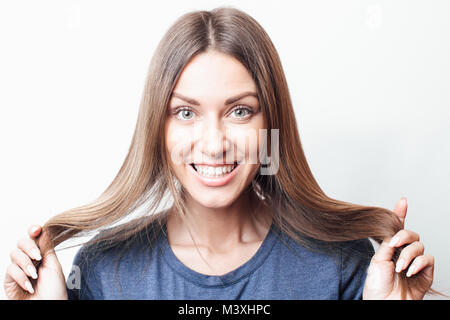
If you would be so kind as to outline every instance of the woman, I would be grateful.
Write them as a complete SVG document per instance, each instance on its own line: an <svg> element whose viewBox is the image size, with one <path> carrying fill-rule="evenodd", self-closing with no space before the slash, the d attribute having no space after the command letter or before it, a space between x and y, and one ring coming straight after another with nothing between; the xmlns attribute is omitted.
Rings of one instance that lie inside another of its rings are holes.
<svg viewBox="0 0 450 320"><path fill-rule="evenodd" d="M107 190L94 202L62 213L50 219L43 227L35 226L29 231L29 238L21 240L11 254L12 263L7 270L4 286L8 297L13 299L267 299L421 299L430 289L433 277L434 258L425 254L417 233L403 229L407 208L406 199L401 199L394 210L357 205L329 198L319 187L310 170L303 152L285 77L278 54L265 31L254 19L237 9L223 7L209 11L198 11L185 14L172 25L160 43L150 65L133 140L123 166ZM73 271L67 284L53 248L66 240L95 230L103 230L80 249L75 258ZM144 216L114 226L139 208ZM375 254L368 237L381 244Z"/></svg>

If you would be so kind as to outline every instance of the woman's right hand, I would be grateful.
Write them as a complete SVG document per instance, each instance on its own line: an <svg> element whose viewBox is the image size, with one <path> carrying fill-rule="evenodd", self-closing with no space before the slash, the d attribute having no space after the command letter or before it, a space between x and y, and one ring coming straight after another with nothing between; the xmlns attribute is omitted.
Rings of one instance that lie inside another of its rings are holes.
<svg viewBox="0 0 450 320"><path fill-rule="evenodd" d="M41 253L37 243L42 230L41 226L35 225L30 227L28 233L30 238L24 238L19 240L16 247L10 252L11 263L7 269L4 281L4 289L8 299L48 299L52 300L63 299L67 299L65 279L61 265L58 260L55 252L53 248L44 253ZM35 263L40 262L39 266L36 270ZM46 239L39 239L40 244Z"/></svg>

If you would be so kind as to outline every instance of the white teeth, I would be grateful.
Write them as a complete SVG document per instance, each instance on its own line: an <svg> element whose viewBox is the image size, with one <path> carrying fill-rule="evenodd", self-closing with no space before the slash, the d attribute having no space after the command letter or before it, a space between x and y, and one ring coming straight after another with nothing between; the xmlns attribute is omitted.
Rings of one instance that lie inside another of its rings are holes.
<svg viewBox="0 0 450 320"><path fill-rule="evenodd" d="M209 166L197 165L193 164L198 173L204 176L209 177L219 177L227 175L227 174L233 170L234 165L227 165L215 167Z"/></svg>

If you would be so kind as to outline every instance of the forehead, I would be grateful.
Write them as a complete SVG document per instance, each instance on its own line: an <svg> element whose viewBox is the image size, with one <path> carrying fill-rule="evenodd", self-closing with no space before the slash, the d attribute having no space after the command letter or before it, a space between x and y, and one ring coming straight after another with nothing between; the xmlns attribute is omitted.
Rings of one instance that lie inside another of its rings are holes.
<svg viewBox="0 0 450 320"><path fill-rule="evenodd" d="M210 50L196 56L185 66L175 87L174 91L186 94L193 97L204 97L213 96L215 97L223 95L227 97L247 90L252 91L256 91L256 85L247 69L234 57L216 51Z"/></svg>

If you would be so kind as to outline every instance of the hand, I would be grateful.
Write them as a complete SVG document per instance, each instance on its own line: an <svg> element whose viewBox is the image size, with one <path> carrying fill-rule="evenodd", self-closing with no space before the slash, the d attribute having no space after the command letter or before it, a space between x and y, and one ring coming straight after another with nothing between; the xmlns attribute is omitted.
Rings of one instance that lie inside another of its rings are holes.
<svg viewBox="0 0 450 320"><path fill-rule="evenodd" d="M8 267L4 281L4 289L8 299L49 299L53 300L60 299L67 299L65 282L65 278L60 264L53 249L46 252L41 255L37 242L42 243L49 240L42 238L38 240L41 234L42 228L36 225L29 228L29 238L24 238L18 241L17 247L10 252L11 263ZM40 262L38 269L34 266ZM30 276L33 280L29 280Z"/></svg>
<svg viewBox="0 0 450 320"><path fill-rule="evenodd" d="M413 231L402 229L397 234L390 238L384 240L372 258L367 272L367 276L363 292L363 299L401 299L401 289L395 281L395 272L401 272L407 269L408 285L406 299L416 300L423 299L425 294L431 286L433 280L434 264L434 257L428 254L424 255L424 245L419 240L419 235ZM402 198L396 205L394 211L403 223L403 228L407 210L407 203L406 198ZM392 260L395 249L404 245L408 245L401 252L395 266ZM427 288L418 287L416 282L410 281L411 277L421 277Z"/></svg>

